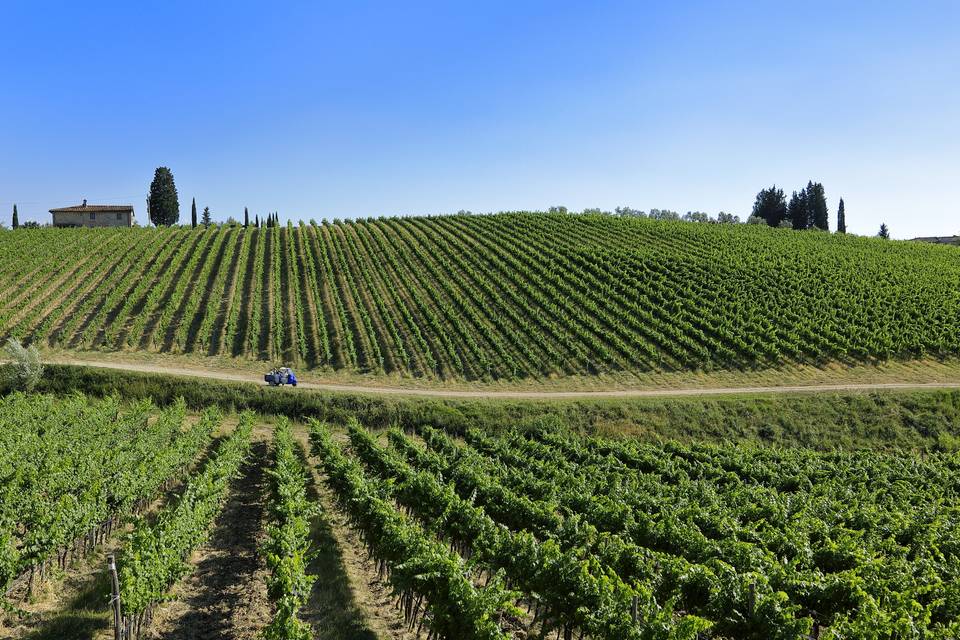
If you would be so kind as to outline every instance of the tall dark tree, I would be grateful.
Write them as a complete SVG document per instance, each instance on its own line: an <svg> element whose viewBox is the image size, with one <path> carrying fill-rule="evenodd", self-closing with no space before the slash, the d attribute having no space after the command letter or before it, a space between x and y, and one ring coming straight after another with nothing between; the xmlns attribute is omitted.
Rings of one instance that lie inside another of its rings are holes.
<svg viewBox="0 0 960 640"><path fill-rule="evenodd" d="M257 213L255 216L255 228L259 229L260 227L260 223L259 216Z"/></svg>
<svg viewBox="0 0 960 640"><path fill-rule="evenodd" d="M809 223L808 227L823 230L829 230L829 214L825 196L825 192L822 184L809 181L806 189L807 195L807 206Z"/></svg>
<svg viewBox="0 0 960 640"><path fill-rule="evenodd" d="M13 205L12 224L12 228L15 229L19 228L19 222L17 205L15 204Z"/></svg>
<svg viewBox="0 0 960 640"><path fill-rule="evenodd" d="M840 198L838 207L837 216L837 233L846 233L845 209L844 200Z"/></svg>
<svg viewBox="0 0 960 640"><path fill-rule="evenodd" d="M244 213L244 225L243 223L244 228L248 228L250 223L248 210L245 206Z"/></svg>
<svg viewBox="0 0 960 640"><path fill-rule="evenodd" d="M212 216L208 206L204 208L202 215L201 222L205 227L209 227L212 223Z"/></svg>
<svg viewBox="0 0 960 640"><path fill-rule="evenodd" d="M877 237L879 237L886 240L890 239L889 230L886 224L882 223Z"/></svg>
<svg viewBox="0 0 960 640"><path fill-rule="evenodd" d="M191 207L191 227L196 228L198 223L196 203L193 197Z"/></svg>
<svg viewBox="0 0 960 640"><path fill-rule="evenodd" d="M793 191L787 210L787 218L792 225L793 229L798 230L806 229L808 224L807 195L806 189L801 189L800 193Z"/></svg>
<svg viewBox="0 0 960 640"><path fill-rule="evenodd" d="M155 175L150 186L150 194L148 200L148 211L151 222L157 226L168 226L176 224L179 220L179 201L173 175L168 167L160 167L155 170Z"/></svg>
<svg viewBox="0 0 960 640"><path fill-rule="evenodd" d="M782 190L773 185L770 189L763 189L758 193L753 207L752 216L756 216L765 220L769 226L776 227L785 218L787 213L785 196Z"/></svg>

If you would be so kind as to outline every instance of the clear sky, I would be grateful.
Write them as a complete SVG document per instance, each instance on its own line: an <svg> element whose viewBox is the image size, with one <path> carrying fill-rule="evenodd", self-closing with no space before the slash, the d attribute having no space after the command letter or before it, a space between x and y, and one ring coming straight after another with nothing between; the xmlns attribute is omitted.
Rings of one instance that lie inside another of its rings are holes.
<svg viewBox="0 0 960 640"><path fill-rule="evenodd" d="M22 220L48 221L47 209L80 202L131 203L144 223L144 201L155 166L170 166L179 188L182 220L188 220L191 196L221 219L275 210L285 219L526 209L555 206L723 211L747 216L757 190L775 182L789 193L812 179L824 183L834 227L836 203L844 197L850 231L872 235L884 220L895 237L960 233L960 2L532 2L514 1L452 2L56 2L4 0L0 4L0 222L9 226L12 203L18 203Z"/></svg>

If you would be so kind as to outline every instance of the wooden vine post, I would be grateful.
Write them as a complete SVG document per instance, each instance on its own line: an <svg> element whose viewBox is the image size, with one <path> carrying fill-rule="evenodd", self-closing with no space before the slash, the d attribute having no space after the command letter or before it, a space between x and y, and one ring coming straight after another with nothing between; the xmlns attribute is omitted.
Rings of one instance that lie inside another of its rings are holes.
<svg viewBox="0 0 960 640"><path fill-rule="evenodd" d="M122 634L121 626L122 622L119 583L116 566L115 556L110 553L107 557L109 572L110 572L112 593L111 600L113 612L114 626L114 640L121 640Z"/></svg>

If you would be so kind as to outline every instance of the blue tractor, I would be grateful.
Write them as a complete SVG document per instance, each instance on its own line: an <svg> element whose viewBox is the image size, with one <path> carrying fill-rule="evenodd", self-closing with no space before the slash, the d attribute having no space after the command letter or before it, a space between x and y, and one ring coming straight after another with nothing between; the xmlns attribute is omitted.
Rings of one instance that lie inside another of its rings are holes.
<svg viewBox="0 0 960 640"><path fill-rule="evenodd" d="M297 379L292 369L285 367L280 367L272 370L266 374L265 373L264 380L271 386L282 386L286 384L289 384L296 388L297 384Z"/></svg>

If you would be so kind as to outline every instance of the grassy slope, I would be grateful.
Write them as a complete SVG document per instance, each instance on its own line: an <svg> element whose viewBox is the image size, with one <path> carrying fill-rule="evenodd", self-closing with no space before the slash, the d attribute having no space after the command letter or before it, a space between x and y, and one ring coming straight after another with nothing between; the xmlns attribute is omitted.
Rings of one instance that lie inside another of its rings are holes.
<svg viewBox="0 0 960 640"><path fill-rule="evenodd" d="M268 231L265 271L257 273L257 242L233 242L248 253L246 261L215 252L186 252L199 257L190 267L176 291L146 255L129 269L107 268L83 318L20 318L23 300L13 309L0 302L0 337L12 332L52 348L120 354L157 353L199 362L209 356L222 363L283 359L324 376L386 376L411 383L530 384L589 386L591 377L599 374L604 384L635 386L661 376L689 382L704 376L763 378L769 373L807 376L809 372L890 360L902 362L960 355L960 265L955 248L736 225L672 223L604 217L508 214L371 221L286 229L281 243ZM128 236L156 234L157 230L41 230L0 232L0 278L4 300L14 300L26 277L21 255L25 246L34 260L71 264L78 250L67 241L84 234L80 247L98 266L120 258L113 245L129 245ZM50 311L72 291L87 289L73 277L48 281L29 294L29 305ZM171 243L210 243L210 230L172 234ZM210 310L208 283L239 282L221 293ZM150 340L146 332L169 319L172 323L161 340ZM105 333L84 323L107 320L121 329ZM230 309L242 309L243 317L227 323ZM138 246L166 246L143 237ZM206 266L238 271L225 275ZM244 334L227 335L239 325Z"/></svg>
<svg viewBox="0 0 960 640"><path fill-rule="evenodd" d="M80 390L93 395L115 393L132 398L150 397L162 404L182 395L192 407L203 407L215 402L227 408L247 409L299 418L315 417L340 420L353 415L369 426L430 424L456 432L471 425L491 429L545 421L583 432L617 436L628 435L652 440L667 439L725 441L757 441L786 446L803 446L818 449L847 448L935 450L957 450L960 439L960 391L885 392L877 393L829 393L789 396L769 395L663 399L568 401L473 401L412 399L274 389L243 383L225 383L203 380L54 365L49 367L41 390L62 394Z"/></svg>

